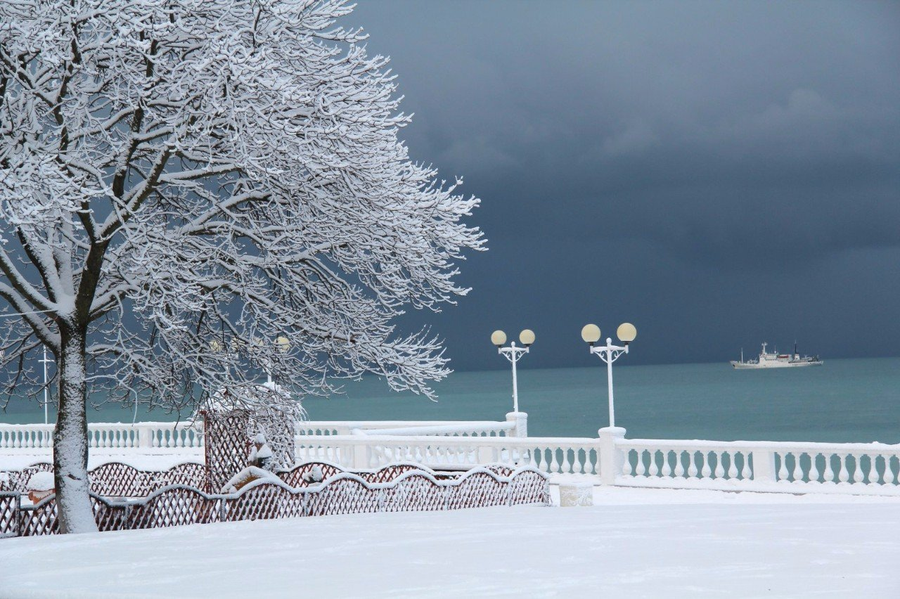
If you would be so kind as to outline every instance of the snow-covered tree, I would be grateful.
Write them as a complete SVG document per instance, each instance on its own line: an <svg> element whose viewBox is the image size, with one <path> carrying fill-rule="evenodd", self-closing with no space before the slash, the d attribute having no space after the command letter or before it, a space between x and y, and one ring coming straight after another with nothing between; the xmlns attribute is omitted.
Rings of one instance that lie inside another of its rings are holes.
<svg viewBox="0 0 900 599"><path fill-rule="evenodd" d="M443 183L432 168L411 162L397 132L410 118L401 112L387 58L366 54L361 30L341 27L335 21L352 10L343 0L17 0L0 3L0 293L8 312L24 314L4 329L2 368L9 376L7 390L29 384L31 355L43 344L52 350L58 365L58 422L54 431L54 468L61 526L69 533L93 529L87 482L86 406L88 394L100 391L125 399L173 406L198 401L205 391L252 385L264 370L302 394L327 392L329 379L376 372L394 389L431 394L429 383L448 374L440 343L425 331L407 335L395 330L396 317L407 307L435 309L466 291L453 281L463 251L483 248L480 231L461 222L479 202L456 193L457 182Z"/></svg>

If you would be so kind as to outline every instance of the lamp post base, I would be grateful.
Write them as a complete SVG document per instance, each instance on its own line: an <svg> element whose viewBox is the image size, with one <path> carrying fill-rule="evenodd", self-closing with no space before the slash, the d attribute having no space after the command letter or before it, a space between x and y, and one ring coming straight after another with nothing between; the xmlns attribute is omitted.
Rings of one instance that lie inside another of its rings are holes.
<svg viewBox="0 0 900 599"><path fill-rule="evenodd" d="M511 412L506 414L506 421L515 423L515 428L507 433L508 436L517 437L528 437L527 428L527 413L521 412Z"/></svg>
<svg viewBox="0 0 900 599"><path fill-rule="evenodd" d="M605 427L598 430L598 434L600 442L600 454L599 458L600 466L600 477L602 485L615 485L616 477L621 475L624 462L624 454L616 446L617 442L625 437L626 429L619 427Z"/></svg>

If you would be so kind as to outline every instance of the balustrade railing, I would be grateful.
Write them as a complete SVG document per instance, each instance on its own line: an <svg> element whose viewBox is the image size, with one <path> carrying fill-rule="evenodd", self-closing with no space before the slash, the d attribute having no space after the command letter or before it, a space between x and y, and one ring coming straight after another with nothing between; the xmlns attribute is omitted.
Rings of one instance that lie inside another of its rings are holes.
<svg viewBox="0 0 900 599"><path fill-rule="evenodd" d="M644 440L619 440L615 446L622 454L621 476L617 478L617 483L632 486L657 486L691 488L710 488L770 491L877 494L900 494L900 446L876 443L868 444L841 444L739 441L733 442Z"/></svg>
<svg viewBox="0 0 900 599"><path fill-rule="evenodd" d="M348 468L377 468L397 461L413 461L436 469L469 467L481 464L503 464L511 466L530 465L549 474L598 474L600 447L597 439L553 438L479 437L361 435L333 435L318 437L297 437L295 449L299 461L319 459L332 461Z"/></svg>
<svg viewBox="0 0 900 599"><path fill-rule="evenodd" d="M133 424L113 423L88 423L88 443L90 449L162 449L167 450L198 449L203 447L202 426L195 426L188 422L142 422ZM50 450L52 446L52 432L55 425L33 424L22 425L0 424L0 450L14 449L21 450Z"/></svg>
<svg viewBox="0 0 900 599"><path fill-rule="evenodd" d="M626 486L819 493L900 494L900 445L804 443L787 442L624 439L625 429L601 429L599 438L549 438L527 437L525 414L509 414L506 421L318 421L298 423L295 447L297 461L327 460L349 468L376 468L396 461L410 461L442 469L491 464L530 465L550 475L589 476L601 484ZM202 453L203 447L202 427L184 423L153 423L121 424L97 423L89 425L90 448L124 454L159 453ZM52 425L0 425L0 450L49 450L52 446Z"/></svg>
<svg viewBox="0 0 900 599"><path fill-rule="evenodd" d="M14 425L0 424L0 449L31 449L48 448L52 446L52 434L54 426L49 424L21 425Z"/></svg>
<svg viewBox="0 0 900 599"><path fill-rule="evenodd" d="M421 435L478 437L525 436L525 414L520 414L505 421L305 421L296 423L297 438L338 436L359 433L366 435ZM149 448L171 450L203 448L202 423L180 422L139 422L134 424L120 423L88 423L88 440L90 449L145 449ZM53 424L0 424L0 450L13 449L48 450L52 448Z"/></svg>

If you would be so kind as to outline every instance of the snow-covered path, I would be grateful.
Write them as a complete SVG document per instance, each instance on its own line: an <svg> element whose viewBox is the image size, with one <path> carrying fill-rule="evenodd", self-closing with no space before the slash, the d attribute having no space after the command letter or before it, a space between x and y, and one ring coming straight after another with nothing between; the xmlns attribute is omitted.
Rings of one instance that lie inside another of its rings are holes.
<svg viewBox="0 0 900 599"><path fill-rule="evenodd" d="M853 497L804 497L706 492L596 488L594 508L494 508L448 512L360 515L224 524L71 537L0 540L0 597L406 597L702 597L900 597L900 500Z"/></svg>

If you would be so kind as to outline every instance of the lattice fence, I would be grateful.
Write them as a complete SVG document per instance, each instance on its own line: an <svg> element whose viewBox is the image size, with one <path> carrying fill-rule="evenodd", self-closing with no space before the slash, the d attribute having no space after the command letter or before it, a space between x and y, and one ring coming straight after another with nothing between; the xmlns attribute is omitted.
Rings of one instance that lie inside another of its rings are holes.
<svg viewBox="0 0 900 599"><path fill-rule="evenodd" d="M142 471L124 463L111 462L99 466L90 471L88 475L91 485L91 492L101 497L144 497L165 486L182 485L200 488L205 487L206 475L205 465L198 463L186 463L177 465L166 471ZM2 491L26 493L28 481L35 472L52 471L52 464L39 463L18 471L0 472L0 480L7 481Z"/></svg>
<svg viewBox="0 0 900 599"><path fill-rule="evenodd" d="M157 490L144 499L127 502L108 500L92 494L94 512L100 531L154 528L225 521L249 520L359 513L410 511L432 511L502 505L545 504L549 502L548 476L530 467L518 469L503 477L485 468L477 468L451 480L439 480L427 471L407 469L401 465L405 471L389 482L369 482L351 473L341 472L314 486L292 488L282 482L255 481L231 495L208 495L197 489L184 486L172 486ZM34 506L21 506L20 494L0 493L0 536L27 536L58 533L58 523L55 496L48 497ZM373 477L388 477L388 472L366 472ZM400 470L397 465L381 470Z"/></svg>
<svg viewBox="0 0 900 599"><path fill-rule="evenodd" d="M10 536L19 536L18 524L20 504L20 499L21 495L19 493L5 492L0 492L0 538Z"/></svg>
<svg viewBox="0 0 900 599"><path fill-rule="evenodd" d="M0 492L26 492L27 484L34 473L53 470L52 464L42 462L31 465L21 470L6 471L0 472Z"/></svg>
<svg viewBox="0 0 900 599"><path fill-rule="evenodd" d="M251 413L247 410L234 410L227 412L204 411L205 458L206 462L207 478L206 491L216 492L223 487L233 475L246 467L250 449L249 427Z"/></svg>

